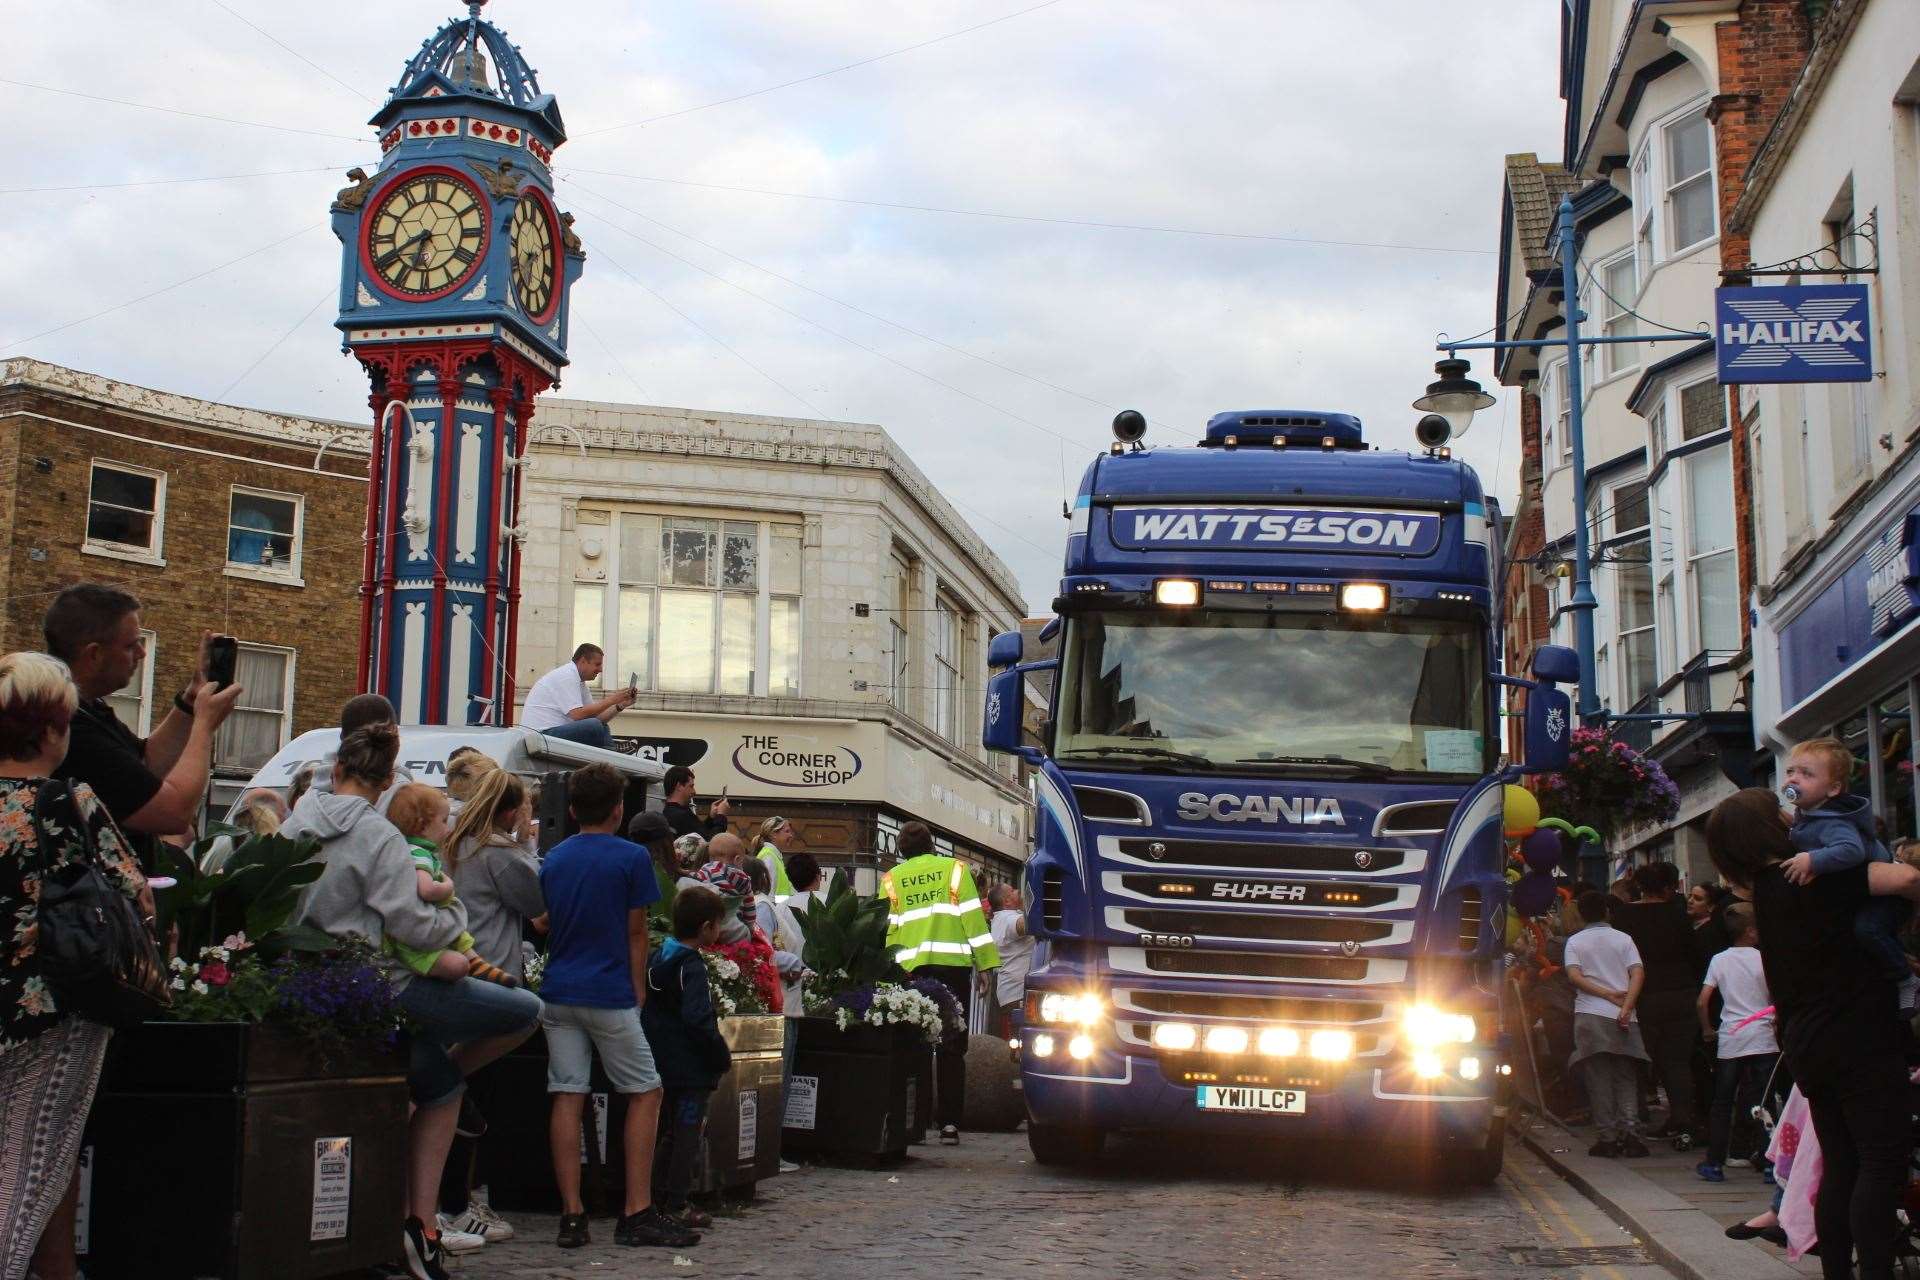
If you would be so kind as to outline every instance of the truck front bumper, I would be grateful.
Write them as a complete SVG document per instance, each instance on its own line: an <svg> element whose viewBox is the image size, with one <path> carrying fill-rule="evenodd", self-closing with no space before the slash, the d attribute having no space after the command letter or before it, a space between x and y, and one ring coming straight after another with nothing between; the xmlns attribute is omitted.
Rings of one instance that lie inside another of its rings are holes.
<svg viewBox="0 0 1920 1280"><path fill-rule="evenodd" d="M1204 1110L1197 1105L1197 1085L1169 1079L1155 1053L1103 1047L1082 1063L1057 1052L1045 1060L1036 1058L1029 1043L1021 1051L1022 1085L1031 1118L1038 1124L1115 1131L1191 1132L1272 1138L1321 1136L1362 1137L1374 1142L1429 1148L1483 1147L1496 1119L1504 1114L1505 1083L1492 1052L1488 1051L1489 1077L1470 1089L1460 1080L1429 1082L1418 1079L1410 1065L1398 1059L1359 1059L1311 1071L1321 1082L1308 1088L1305 1112L1285 1115Z"/></svg>

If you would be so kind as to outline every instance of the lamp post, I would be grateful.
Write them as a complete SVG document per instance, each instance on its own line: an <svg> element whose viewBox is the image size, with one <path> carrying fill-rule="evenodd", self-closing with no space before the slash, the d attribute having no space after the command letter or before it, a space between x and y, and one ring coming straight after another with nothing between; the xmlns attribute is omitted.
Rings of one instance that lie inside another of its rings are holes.
<svg viewBox="0 0 1920 1280"><path fill-rule="evenodd" d="M1436 347L1451 357L1460 350L1538 350L1563 346L1566 352L1569 405L1569 438L1573 476L1574 587L1568 610L1574 614L1575 646L1579 662L1577 714L1588 723L1612 719L1670 719L1682 717L1660 715L1632 716L1608 715L1600 707L1594 680L1594 612L1598 603L1592 589L1587 518L1587 475L1585 462L1583 390L1580 377L1582 348L1622 343L1683 342L1712 341L1710 332L1581 336L1579 324L1585 317L1578 306L1578 241L1572 199L1564 196L1557 210L1556 239L1561 272L1564 336L1548 339L1483 342L1439 342ZM1447 413L1439 404L1469 387L1478 393L1478 385L1464 378L1465 362L1448 359L1435 364L1442 376L1413 407ZM1449 385L1444 365L1459 364L1461 385Z"/></svg>

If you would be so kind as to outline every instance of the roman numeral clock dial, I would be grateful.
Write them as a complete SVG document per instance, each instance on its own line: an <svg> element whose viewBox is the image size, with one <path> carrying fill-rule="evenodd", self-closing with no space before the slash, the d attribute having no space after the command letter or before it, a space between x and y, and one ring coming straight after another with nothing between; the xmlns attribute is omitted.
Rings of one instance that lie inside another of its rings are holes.
<svg viewBox="0 0 1920 1280"><path fill-rule="evenodd" d="M556 220L551 207L540 192L528 187L520 195L508 230L512 265L511 278L516 300L527 316L536 322L545 323L554 309L559 270L555 231Z"/></svg>
<svg viewBox="0 0 1920 1280"><path fill-rule="evenodd" d="M366 261L384 289L397 295L417 299L442 295L466 280L485 253L488 233L486 212L479 194L461 179L442 173L425 173L404 180L380 201L367 221Z"/></svg>

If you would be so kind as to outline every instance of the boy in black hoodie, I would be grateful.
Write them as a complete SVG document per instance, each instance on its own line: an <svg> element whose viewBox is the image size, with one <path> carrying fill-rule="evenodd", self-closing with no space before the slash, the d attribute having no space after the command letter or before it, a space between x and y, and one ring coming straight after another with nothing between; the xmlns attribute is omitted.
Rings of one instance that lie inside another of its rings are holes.
<svg viewBox="0 0 1920 1280"><path fill-rule="evenodd" d="M642 1021L665 1091L657 1153L655 1182L660 1210L691 1229L711 1226L712 1217L687 1201L711 1094L731 1064L730 1052L720 1033L705 966L698 949L713 945L728 912L725 899L710 889L689 885L677 891L672 913L673 934L649 960Z"/></svg>

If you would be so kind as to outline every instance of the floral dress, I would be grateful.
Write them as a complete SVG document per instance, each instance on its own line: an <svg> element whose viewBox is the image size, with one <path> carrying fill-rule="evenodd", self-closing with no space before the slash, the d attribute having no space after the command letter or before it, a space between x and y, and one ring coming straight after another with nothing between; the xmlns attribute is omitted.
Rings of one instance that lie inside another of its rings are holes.
<svg viewBox="0 0 1920 1280"><path fill-rule="evenodd" d="M0 939L4 939L4 953L0 953L0 1052L16 1048L56 1026L61 1015L39 969L36 951L42 856L35 831L34 806L46 779L0 778ZM130 897L137 897L145 882L130 845L86 783L70 783L74 803L71 811L63 804L47 816L46 827L57 846L47 860L54 868L84 859L89 839L103 873ZM76 811L86 831L73 828L71 817Z"/></svg>

